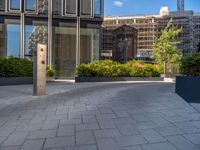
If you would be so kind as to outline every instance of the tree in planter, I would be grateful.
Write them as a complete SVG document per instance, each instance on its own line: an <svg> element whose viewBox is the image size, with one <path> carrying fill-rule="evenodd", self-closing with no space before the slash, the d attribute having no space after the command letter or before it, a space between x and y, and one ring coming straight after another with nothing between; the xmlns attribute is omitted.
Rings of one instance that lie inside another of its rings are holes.
<svg viewBox="0 0 200 150"><path fill-rule="evenodd" d="M156 62L160 64L164 64L164 77L166 77L166 67L168 63L175 63L180 61L181 59L181 52L177 47L177 45L181 43L178 39L177 41L177 36L182 32L182 28L174 27L173 27L172 23L172 19L167 25L165 29L161 31L161 36L157 39L155 41L153 45L153 51L152 55Z"/></svg>

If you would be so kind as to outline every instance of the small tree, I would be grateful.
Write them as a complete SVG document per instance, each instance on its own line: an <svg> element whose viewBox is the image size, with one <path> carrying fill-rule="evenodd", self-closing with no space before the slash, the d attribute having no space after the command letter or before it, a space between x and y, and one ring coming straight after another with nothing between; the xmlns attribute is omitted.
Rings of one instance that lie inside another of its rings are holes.
<svg viewBox="0 0 200 150"><path fill-rule="evenodd" d="M178 40L177 41L177 36L182 32L182 28L174 27L173 27L172 23L172 19L167 25L165 29L161 31L161 36L155 40L154 44L153 45L153 51L152 55L156 62L160 64L164 64L164 77L166 77L166 66L168 63L172 63L179 62L181 59L181 51L177 48L177 44L178 44L182 43Z"/></svg>

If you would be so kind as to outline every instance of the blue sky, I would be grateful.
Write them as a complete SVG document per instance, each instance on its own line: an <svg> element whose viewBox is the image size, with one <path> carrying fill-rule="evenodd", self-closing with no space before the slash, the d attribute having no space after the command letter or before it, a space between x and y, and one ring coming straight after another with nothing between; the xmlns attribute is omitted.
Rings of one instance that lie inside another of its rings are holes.
<svg viewBox="0 0 200 150"><path fill-rule="evenodd" d="M105 2L105 15L119 15L138 14L151 14L158 13L160 9L161 6L168 6L170 11L175 11L177 8L177 4L176 6L177 0L104 0ZM196 12L200 12L200 0L185 0L185 9L188 10L193 10Z"/></svg>

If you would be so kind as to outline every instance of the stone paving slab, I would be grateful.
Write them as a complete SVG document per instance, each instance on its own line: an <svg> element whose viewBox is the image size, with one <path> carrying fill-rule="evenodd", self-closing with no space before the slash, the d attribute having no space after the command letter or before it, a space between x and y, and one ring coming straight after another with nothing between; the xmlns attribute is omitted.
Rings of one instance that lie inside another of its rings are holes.
<svg viewBox="0 0 200 150"><path fill-rule="evenodd" d="M22 86L0 87L0 150L200 150L200 114L194 104L187 104L184 100L174 93L174 84L164 83L91 83L77 84L62 82L49 84L48 91L50 94L42 97L33 97L29 95L31 92L31 85Z"/></svg>

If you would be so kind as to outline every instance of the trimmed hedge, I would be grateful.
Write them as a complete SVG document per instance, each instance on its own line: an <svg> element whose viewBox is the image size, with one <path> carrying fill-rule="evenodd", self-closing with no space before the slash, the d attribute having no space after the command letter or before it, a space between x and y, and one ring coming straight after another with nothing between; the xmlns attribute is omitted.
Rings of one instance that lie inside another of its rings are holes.
<svg viewBox="0 0 200 150"><path fill-rule="evenodd" d="M188 76L200 76L200 54L195 54L184 58L181 60L181 64L180 68L181 74Z"/></svg>
<svg viewBox="0 0 200 150"><path fill-rule="evenodd" d="M33 75L33 62L26 59L24 59L9 57L11 58L0 58L0 77L32 77Z"/></svg>
<svg viewBox="0 0 200 150"><path fill-rule="evenodd" d="M1 58L0 56L0 78L3 77L7 77L5 78L12 77L32 77L33 75L33 62L29 60L25 59L11 57L9 58ZM46 76L49 77L53 77L55 74L54 70L50 69L50 68L48 65L46 68Z"/></svg>
<svg viewBox="0 0 200 150"><path fill-rule="evenodd" d="M161 75L160 69L158 65L146 64L140 61L131 61L125 64L121 64L110 60L101 60L99 61L95 61L91 63L87 64L83 64L79 65L76 69L76 75L79 77L160 77Z"/></svg>

